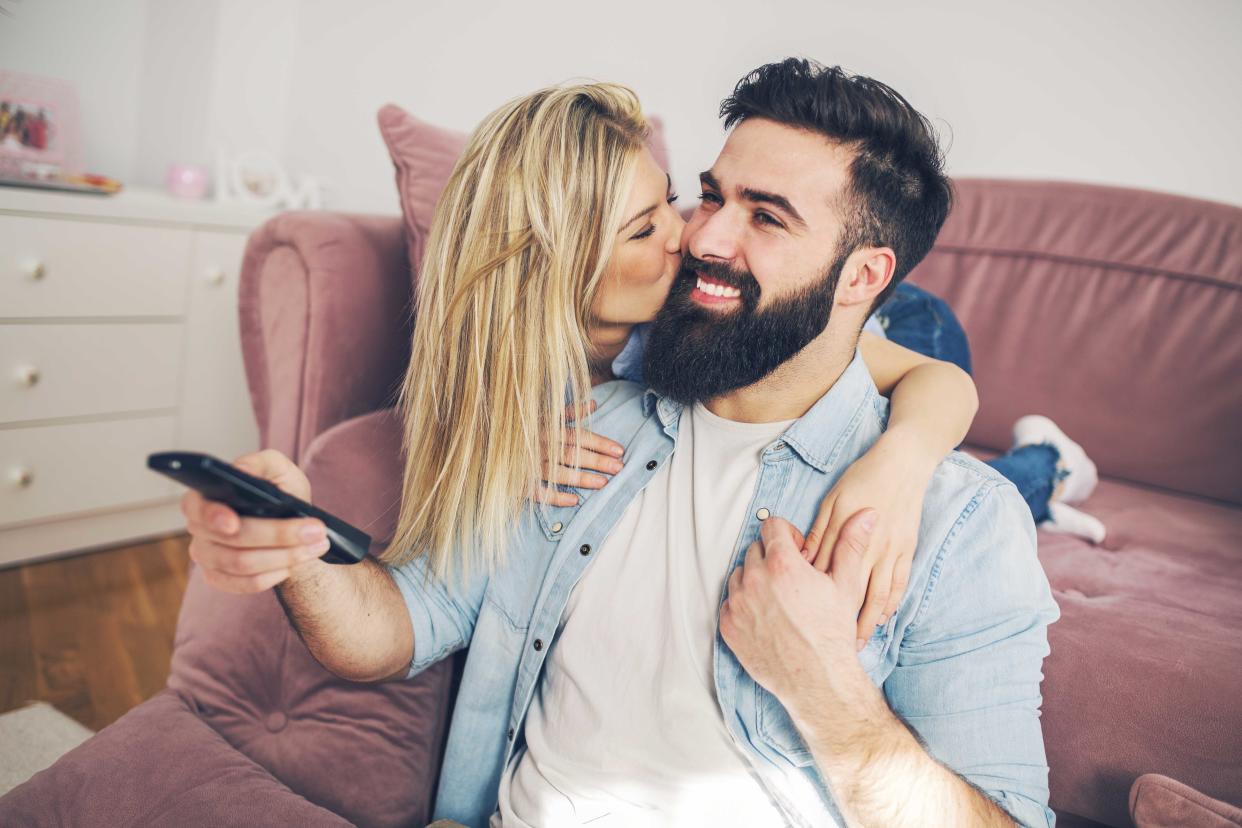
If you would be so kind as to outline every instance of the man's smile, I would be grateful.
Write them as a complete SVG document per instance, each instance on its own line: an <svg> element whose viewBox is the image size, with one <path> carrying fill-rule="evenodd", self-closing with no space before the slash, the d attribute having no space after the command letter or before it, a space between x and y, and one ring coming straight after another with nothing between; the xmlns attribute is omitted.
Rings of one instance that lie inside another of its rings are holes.
<svg viewBox="0 0 1242 828"><path fill-rule="evenodd" d="M697 282L695 289L690 294L692 299L696 302L703 305L716 306L728 305L740 301L741 293L739 289L704 277L696 273Z"/></svg>

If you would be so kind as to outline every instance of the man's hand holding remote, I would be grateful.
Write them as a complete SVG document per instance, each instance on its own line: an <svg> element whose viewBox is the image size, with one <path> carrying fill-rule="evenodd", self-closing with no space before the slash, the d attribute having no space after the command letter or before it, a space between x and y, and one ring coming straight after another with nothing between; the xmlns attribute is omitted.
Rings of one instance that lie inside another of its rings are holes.
<svg viewBox="0 0 1242 828"><path fill-rule="evenodd" d="M244 594L264 591L282 582L296 571L300 574L329 549L323 521L313 518L277 518L243 517L223 503L208 500L197 491L189 488L182 499L181 506L191 537L190 556L201 567L207 584L224 591ZM269 449L241 456L232 463L240 470L269 481L282 490L309 503L311 499L311 485L300 468L279 451Z"/></svg>
<svg viewBox="0 0 1242 828"><path fill-rule="evenodd" d="M346 679L365 681L404 677L413 654L415 637L403 597L384 566L369 558L354 566L333 566L318 559L329 547L323 522L313 518L275 518L243 517L224 504L208 500L192 489L183 496L182 507L192 539L189 554L201 568L207 584L224 591L243 594L261 592L274 587L289 619L314 656L328 670ZM312 489L306 476L290 459L278 451L269 449L236 458L231 465L309 503Z"/></svg>

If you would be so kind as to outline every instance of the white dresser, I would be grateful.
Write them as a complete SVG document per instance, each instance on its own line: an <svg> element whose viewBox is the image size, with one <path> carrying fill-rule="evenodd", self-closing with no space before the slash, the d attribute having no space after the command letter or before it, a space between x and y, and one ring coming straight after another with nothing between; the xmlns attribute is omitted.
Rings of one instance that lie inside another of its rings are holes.
<svg viewBox="0 0 1242 828"><path fill-rule="evenodd" d="M181 201L157 192L127 191L115 196L64 194L0 187L0 566L136 540L183 529L179 500L185 488L145 468L148 453L177 449L204 451L229 460L258 448L258 438L242 364L237 308L238 276L247 235L271 213L243 207Z"/></svg>

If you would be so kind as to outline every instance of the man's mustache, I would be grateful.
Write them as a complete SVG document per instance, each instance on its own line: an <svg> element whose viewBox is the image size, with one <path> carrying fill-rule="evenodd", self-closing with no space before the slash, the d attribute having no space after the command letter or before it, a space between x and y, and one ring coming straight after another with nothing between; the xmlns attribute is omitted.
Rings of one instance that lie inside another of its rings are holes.
<svg viewBox="0 0 1242 828"><path fill-rule="evenodd" d="M738 289L744 298L750 297L757 300L760 292L760 286L752 274L747 271L735 269L722 262L710 262L699 259L686 252L683 257L677 279L687 281L686 292L692 290L700 276L713 282Z"/></svg>

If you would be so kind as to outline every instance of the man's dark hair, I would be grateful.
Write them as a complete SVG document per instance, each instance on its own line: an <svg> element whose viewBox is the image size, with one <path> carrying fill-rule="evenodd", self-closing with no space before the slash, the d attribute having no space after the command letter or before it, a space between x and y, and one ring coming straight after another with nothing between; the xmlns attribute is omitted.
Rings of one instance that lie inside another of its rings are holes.
<svg viewBox="0 0 1242 828"><path fill-rule="evenodd" d="M872 310L878 307L931 248L952 204L952 186L943 169L943 155L930 122L893 89L868 77L850 74L837 66L826 67L807 59L789 58L781 62L764 65L741 79L719 108L726 130L749 118L760 118L821 134L855 152L841 206L844 228L837 253L845 255L862 246L887 246L895 252L896 262L892 281L876 299Z"/></svg>

